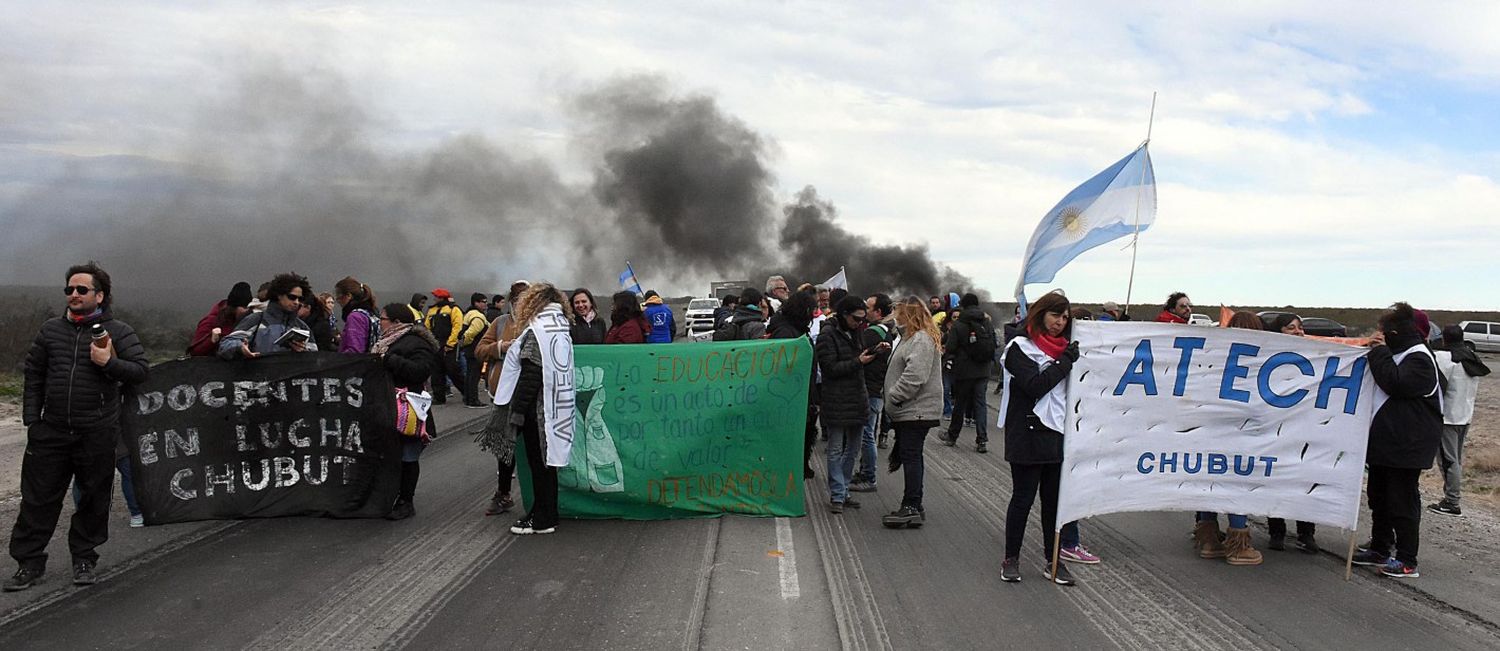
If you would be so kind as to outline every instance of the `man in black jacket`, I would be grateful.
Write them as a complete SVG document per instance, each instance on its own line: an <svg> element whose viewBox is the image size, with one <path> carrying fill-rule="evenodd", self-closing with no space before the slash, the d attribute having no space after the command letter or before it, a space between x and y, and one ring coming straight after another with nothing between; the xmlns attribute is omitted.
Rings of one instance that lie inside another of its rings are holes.
<svg viewBox="0 0 1500 651"><path fill-rule="evenodd" d="M76 585L95 583L96 548L108 539L108 519L114 475L116 442L119 436L122 384L136 384L146 380L148 364L138 337L129 325L111 318L111 284L109 275L92 262L70 268L66 276L67 313L44 322L25 359L23 421L28 431L21 478L22 501L8 549L20 568L4 586L5 591L25 590L35 584L44 573L47 557L46 548L56 526L69 485L76 479L80 495L68 537ZM92 335L96 324L103 331L97 342Z"/></svg>
<svg viewBox="0 0 1500 651"><path fill-rule="evenodd" d="M945 445L955 446L967 416L974 419L976 434L976 452L987 453L987 407L985 390L992 366L997 345L994 329L987 315L980 309L977 295L967 292L960 301L961 313L949 330L944 349L945 356L951 363L953 381L952 392L954 408L947 435L942 439Z"/></svg>
<svg viewBox="0 0 1500 651"><path fill-rule="evenodd" d="M866 299L866 319L869 325L860 332L862 350L873 353L874 359L864 367L864 380L868 397L869 413L861 434L859 469L849 490L857 492L874 492L877 488L877 438L883 406L884 383L894 337L894 323L888 322L892 311L892 300L887 294L874 294Z"/></svg>

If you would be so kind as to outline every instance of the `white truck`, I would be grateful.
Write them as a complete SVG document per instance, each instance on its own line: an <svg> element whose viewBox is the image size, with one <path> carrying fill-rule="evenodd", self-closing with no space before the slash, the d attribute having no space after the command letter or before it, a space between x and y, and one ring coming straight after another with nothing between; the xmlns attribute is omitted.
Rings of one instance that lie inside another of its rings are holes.
<svg viewBox="0 0 1500 651"><path fill-rule="evenodd" d="M684 312L685 336L689 341L710 341L714 330L714 312L720 306L720 301L714 298L693 298L689 302Z"/></svg>

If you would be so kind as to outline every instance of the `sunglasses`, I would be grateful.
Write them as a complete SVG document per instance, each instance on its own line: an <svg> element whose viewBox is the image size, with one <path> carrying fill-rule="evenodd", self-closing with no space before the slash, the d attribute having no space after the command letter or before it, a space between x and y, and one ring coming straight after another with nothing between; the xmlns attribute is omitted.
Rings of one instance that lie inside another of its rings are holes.
<svg viewBox="0 0 1500 651"><path fill-rule="evenodd" d="M65 286L62 292L66 295L72 295L76 293L81 296L86 295L94 291L94 288L87 286L83 286Z"/></svg>

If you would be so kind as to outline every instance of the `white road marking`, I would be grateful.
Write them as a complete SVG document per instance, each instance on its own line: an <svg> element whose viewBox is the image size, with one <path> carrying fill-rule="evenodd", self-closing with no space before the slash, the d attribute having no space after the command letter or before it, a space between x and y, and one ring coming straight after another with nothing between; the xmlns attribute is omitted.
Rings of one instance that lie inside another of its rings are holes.
<svg viewBox="0 0 1500 651"><path fill-rule="evenodd" d="M800 597L800 588L797 574L792 532L788 518L778 517L776 521L777 546L781 553L778 559L780 575L780 582L781 594L784 600L792 600Z"/></svg>

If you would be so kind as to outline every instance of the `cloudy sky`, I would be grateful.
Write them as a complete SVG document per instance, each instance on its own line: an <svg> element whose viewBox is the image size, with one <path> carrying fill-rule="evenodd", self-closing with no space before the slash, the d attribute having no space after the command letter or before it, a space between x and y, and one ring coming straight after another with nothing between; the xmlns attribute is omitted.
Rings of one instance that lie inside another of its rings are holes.
<svg viewBox="0 0 1500 651"><path fill-rule="evenodd" d="M683 2L679 3L76 3L11 3L0 29L0 229L44 229L26 205L66 180L71 164L114 160L183 162L192 147L215 147L201 137L206 113L226 102L255 103L239 84L246 71L270 66L337 85L382 151L416 150L475 136L517 157L554 167L558 184L587 184L594 167L568 115L574 97L622 75L654 75L677 94L711 96L720 110L763 137L778 202L810 185L835 206L843 226L883 244L927 244L933 256L1004 298L1014 284L1027 240L1042 215L1073 187L1128 153L1144 139L1153 90L1158 94L1151 144L1160 199L1156 225L1141 236L1133 299L1139 303L1187 290L1199 304L1377 306L1404 299L1426 307L1496 309L1500 250L1500 7L1493 3L1188 3L931 3ZM1130 252L1108 244L1077 259L1055 281L1078 301L1124 300ZM538 254L519 254L454 261L502 277L535 276ZM53 271L34 264L0 264L0 283L52 282ZM46 244L64 258L95 255L54 237ZM47 223L100 223L64 210L47 213ZM108 211L109 197L86 208Z"/></svg>

